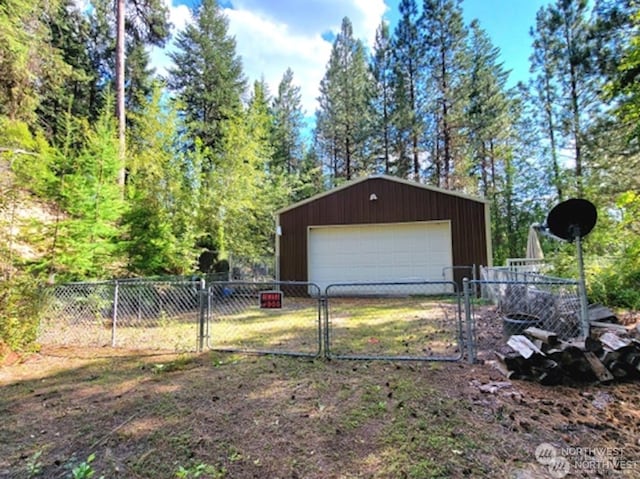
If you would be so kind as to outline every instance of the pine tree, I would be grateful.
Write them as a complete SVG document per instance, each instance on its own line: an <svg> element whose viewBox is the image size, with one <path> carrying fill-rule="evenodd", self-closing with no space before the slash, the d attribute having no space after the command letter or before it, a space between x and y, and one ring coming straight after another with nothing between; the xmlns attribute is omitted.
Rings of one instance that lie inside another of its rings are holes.
<svg viewBox="0 0 640 479"><path fill-rule="evenodd" d="M214 0L204 0L194 15L195 21L178 34L176 41L176 51L169 53L174 65L169 69L168 86L182 103L187 125L192 136L200 138L204 146L214 151L219 151L223 138L225 121L238 115L241 108L240 99L245 87L240 59L236 53L235 40L228 35L228 22Z"/></svg>
<svg viewBox="0 0 640 479"><path fill-rule="evenodd" d="M592 63L592 37L590 33L591 28L587 19L588 9L587 0L557 0L555 4L542 9L538 12L534 46L536 50L534 68L543 73L543 93L549 92L551 88L556 88L558 93L553 105L557 108L557 131L563 141L558 146L571 151L574 164L573 173L573 188L579 196L584 192L587 140L586 133L590 124L590 117L595 118L598 114L599 101L596 94L601 80L595 75ZM544 102L552 101L543 97Z"/></svg>
<svg viewBox="0 0 640 479"><path fill-rule="evenodd" d="M481 193L487 198L495 192L497 165L502 157L501 152L505 139L505 132L509 131L509 117L508 102L505 86L508 74L498 62L499 50L491 42L485 31L481 28L475 19L470 26L470 42L469 46L470 70L468 77L468 96L465 107L465 117L471 173L475 174L479 180Z"/></svg>
<svg viewBox="0 0 640 479"><path fill-rule="evenodd" d="M430 112L433 144L431 152L433 167L432 177L435 184L447 188L459 188L464 186L465 168L463 150L462 131L464 127L462 113L464 106L461 99L465 98L465 79L468 68L468 59L466 55L466 43L467 31L463 22L460 0L424 0L423 13L421 18L422 34L421 42L425 47L425 60L428 70L428 77L425 94L430 95L428 108Z"/></svg>
<svg viewBox="0 0 640 479"><path fill-rule="evenodd" d="M543 156L549 159L551 182L555 188L558 200L562 202L564 195L564 182L559 159L558 124L558 88L554 80L556 58L552 56L552 35L547 21L548 11L541 8L536 15L536 29L529 31L533 39L533 47L534 51L530 59L531 64L530 71L536 75L531 81L531 87L535 93L535 103L539 106L541 130L548 140L548 144L544 150Z"/></svg>
<svg viewBox="0 0 640 479"><path fill-rule="evenodd" d="M348 180L362 173L370 172L373 168L368 147L370 120L370 97L372 89L372 83L366 60L365 51L361 41L354 39L352 25L349 19L344 17L341 29L334 42L327 70L321 84L320 109L317 113L317 134L320 141L322 155L331 167L334 180L341 178Z"/></svg>
<svg viewBox="0 0 640 479"><path fill-rule="evenodd" d="M372 132L373 138L372 142L373 154L376 159L375 170L387 174L391 174L393 125L392 121L393 99L393 71L391 41L388 22L382 21L376 32L374 51L370 66L374 84L374 93L372 97Z"/></svg>
<svg viewBox="0 0 640 479"><path fill-rule="evenodd" d="M51 238L52 243L48 259L49 269L67 279L82 279L111 277L117 273L120 265L117 245L119 237L118 225L123 209L123 205L117 179L120 166L118 161L116 129L111 112L113 100L107 99L105 109L94 126L90 127L83 121L79 122L79 132L84 134L82 146L77 154L58 154L57 169L63 173L59 175L59 203L66 216L58 223L56 235Z"/></svg>
<svg viewBox="0 0 640 479"><path fill-rule="evenodd" d="M392 121L394 126L394 146L396 161L394 174L403 178L412 177L418 182L420 175L420 150L425 128L424 106L424 46L420 33L418 10L416 0L401 0L399 6L401 17L395 29L392 41L393 88L394 92L393 97Z"/></svg>
<svg viewBox="0 0 640 479"><path fill-rule="evenodd" d="M278 86L277 96L273 100L271 107L274 121L273 134L274 155L271 166L277 170L283 171L290 175L297 174L302 158L303 148L301 134L304 123L304 116L301 104L301 88L293 83L293 72L289 67L285 72Z"/></svg>

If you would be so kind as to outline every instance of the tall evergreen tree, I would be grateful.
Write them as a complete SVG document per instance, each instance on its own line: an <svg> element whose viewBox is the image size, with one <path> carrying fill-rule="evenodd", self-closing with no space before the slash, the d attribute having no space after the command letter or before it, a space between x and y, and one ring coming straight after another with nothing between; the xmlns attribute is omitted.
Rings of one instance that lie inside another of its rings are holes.
<svg viewBox="0 0 640 479"><path fill-rule="evenodd" d="M392 41L393 63L393 86L394 90L392 116L395 133L394 146L396 160L395 173L398 177L408 178L412 176L418 182L420 174L420 161L421 139L424 133L425 126L424 111L424 44L420 35L418 8L415 0L401 0L399 5L400 19L395 29Z"/></svg>
<svg viewBox="0 0 640 479"><path fill-rule="evenodd" d="M370 99L372 83L362 42L354 38L352 25L349 19L345 17L342 22L341 30L334 42L327 70L321 84L320 109L317 113L317 134L324 146L321 153L327 160L327 164L331 166L334 183L337 178L350 179L358 175L372 170L368 145L370 121Z"/></svg>
<svg viewBox="0 0 640 479"><path fill-rule="evenodd" d="M169 70L168 86L183 104L187 127L193 136L201 139L205 147L218 152L223 139L225 121L238 115L241 109L241 96L245 87L240 58L236 54L235 40L228 35L228 21L219 8L215 0L203 0L195 14L195 22L187 26L176 38L176 50L169 54L174 64Z"/></svg>
<svg viewBox="0 0 640 479"><path fill-rule="evenodd" d="M277 96L273 99L272 108L274 125L273 130L273 136L274 154L271 166L290 175L297 173L302 160L303 148L301 133L304 123L304 116L301 104L301 88L293 83L293 72L289 67L285 72L278 86Z"/></svg>
<svg viewBox="0 0 640 479"><path fill-rule="evenodd" d="M123 221L126 232L124 245L129 271L138 274L156 275L161 274L187 274L193 271L193 264L197 254L195 249L197 226L193 210L192 191L195 185L186 173L191 168L187 155L179 148L180 128L177 112L169 105L163 104L161 86L157 83L140 112L132 113L134 126L130 133L138 141L130 142L129 181L127 189L128 210Z"/></svg>
<svg viewBox="0 0 640 479"><path fill-rule="evenodd" d="M60 88L72 72L70 66L65 63L57 48L51 44L47 18L56 14L57 2L22 0L6 0L0 7L0 115L4 115L13 120L23 120L33 125L36 121L36 110L48 90Z"/></svg>
<svg viewBox="0 0 640 479"><path fill-rule="evenodd" d="M374 83L374 92L372 96L372 146L376 161L375 167L377 171L391 174L393 125L392 121L393 99L393 70L391 40L388 22L383 21L377 28L373 54L370 67Z"/></svg>
<svg viewBox="0 0 640 479"><path fill-rule="evenodd" d="M430 95L429 107L433 131L430 135L433 140L431 155L433 166L432 177L435 184L450 189L463 187L466 166L464 163L462 133L464 127L462 113L464 105L461 99L465 98L465 82L468 65L466 44L467 30L462 20L461 0L424 0L421 22L422 28L422 42L426 49L425 60L428 70L427 91Z"/></svg>
<svg viewBox="0 0 640 479"><path fill-rule="evenodd" d="M589 12L587 0L557 0L555 4L542 9L537 18L535 38L545 40L533 45L537 48L546 48L545 52L538 52L537 58L543 60L534 65L538 70L542 70L545 76L551 74L550 80L557 89L558 132L562 138L561 147L572 152L573 168L573 188L580 196L584 191L585 166L587 162L588 145L586 133L591 122L589 118L596 116L599 103L597 93L601 80L593 74L591 30L587 16Z"/></svg>
<svg viewBox="0 0 640 479"><path fill-rule="evenodd" d="M64 173L59 176L59 191L60 205L65 214L58 226L57 234L53 237L49 255L50 269L68 279L102 278L116 275L120 264L117 245L119 236L118 225L123 209L123 205L117 179L120 167L118 159L116 130L112 115L113 101L107 99L105 109L93 126L89 127L84 121L79 121L80 132L85 134L83 145L77 154L59 155L57 168Z"/></svg>
<svg viewBox="0 0 640 479"><path fill-rule="evenodd" d="M470 71L468 77L468 97L465 107L465 118L471 172L479 179L480 191L488 198L495 192L497 166L504 153L505 134L509 129L509 116L508 101L505 86L508 74L498 61L500 52L492 43L476 19L470 24Z"/></svg>
<svg viewBox="0 0 640 479"><path fill-rule="evenodd" d="M559 152L558 86L554 80L557 59L552 55L552 35L547 18L549 14L546 9L540 9L536 15L536 29L531 29L530 33L533 38L533 53L530 58L531 66L529 71L535 75L530 81L530 85L534 92L534 100L540 111L538 115L541 133L548 139L543 151L543 157L548 159L551 182L555 189L559 202L564 199L565 182L560 163Z"/></svg>

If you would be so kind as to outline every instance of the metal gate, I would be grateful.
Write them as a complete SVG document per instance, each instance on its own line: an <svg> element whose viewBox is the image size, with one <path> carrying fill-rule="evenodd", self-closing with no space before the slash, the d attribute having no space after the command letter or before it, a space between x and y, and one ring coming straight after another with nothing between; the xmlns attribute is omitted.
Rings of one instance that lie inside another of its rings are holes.
<svg viewBox="0 0 640 479"><path fill-rule="evenodd" d="M463 358L463 343L461 303L456 282L442 281L438 282L414 282L334 284L327 286L324 331L325 354L328 358L343 359L418 360L423 361L455 361Z"/></svg>
<svg viewBox="0 0 640 479"><path fill-rule="evenodd" d="M268 281L264 282L215 282L208 287L201 330L202 343L213 350L263 353L302 356L320 356L322 349L321 324L322 300L320 288L313 283Z"/></svg>

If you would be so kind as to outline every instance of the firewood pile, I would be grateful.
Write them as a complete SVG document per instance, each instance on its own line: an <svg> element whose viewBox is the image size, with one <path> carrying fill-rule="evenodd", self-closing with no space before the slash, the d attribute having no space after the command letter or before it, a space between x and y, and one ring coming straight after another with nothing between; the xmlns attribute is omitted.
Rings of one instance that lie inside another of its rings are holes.
<svg viewBox="0 0 640 479"><path fill-rule="evenodd" d="M635 327L628 327L615 323L590 321L590 335L586 338L562 340L555 333L535 327L526 328L523 333L510 336L505 349L495 352L497 359L495 365L507 378L532 380L547 385L597 381L601 383L608 383L619 380L631 380L640 378L640 324Z"/></svg>

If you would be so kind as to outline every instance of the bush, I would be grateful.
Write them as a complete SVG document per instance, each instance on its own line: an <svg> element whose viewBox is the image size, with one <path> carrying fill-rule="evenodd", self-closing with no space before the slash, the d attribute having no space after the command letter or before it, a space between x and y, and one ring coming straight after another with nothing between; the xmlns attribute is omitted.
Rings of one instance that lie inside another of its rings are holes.
<svg viewBox="0 0 640 479"><path fill-rule="evenodd" d="M37 337L41 310L41 289L36 281L28 275L17 275L11 279L0 282L0 340L13 350L24 350L33 345Z"/></svg>
<svg viewBox="0 0 640 479"><path fill-rule="evenodd" d="M634 310L640 310L640 263L637 258L626 256L616 260L610 265L592 272L587 285L589 289L589 297L591 301L604 304L608 306L626 308Z"/></svg>

